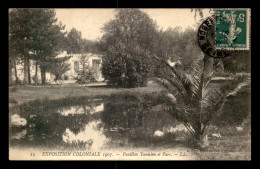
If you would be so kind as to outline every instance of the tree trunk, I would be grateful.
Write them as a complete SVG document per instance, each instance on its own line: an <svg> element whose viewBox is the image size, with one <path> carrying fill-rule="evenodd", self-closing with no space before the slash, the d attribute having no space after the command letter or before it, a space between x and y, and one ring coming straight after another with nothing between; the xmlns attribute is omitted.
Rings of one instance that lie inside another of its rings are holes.
<svg viewBox="0 0 260 169"><path fill-rule="evenodd" d="M28 57L28 65L27 63L28 69L28 83L31 84L31 80L30 69L30 61Z"/></svg>
<svg viewBox="0 0 260 169"><path fill-rule="evenodd" d="M9 61L9 86L12 86L14 83L12 76L12 74L13 62L11 61ZM9 57L9 59L10 59L10 58Z"/></svg>
<svg viewBox="0 0 260 169"><path fill-rule="evenodd" d="M28 84L28 56L24 55L25 59L24 57L24 75L23 84Z"/></svg>
<svg viewBox="0 0 260 169"><path fill-rule="evenodd" d="M62 79L60 74L58 74L56 80L61 80Z"/></svg>
<svg viewBox="0 0 260 169"><path fill-rule="evenodd" d="M194 140L194 146L197 148L202 150L208 147L209 143L208 140L207 135L206 135L200 132L202 131L199 130L197 131L195 131Z"/></svg>
<svg viewBox="0 0 260 169"><path fill-rule="evenodd" d="M17 84L18 80L17 73L16 64L16 60L14 58L13 63L13 64L15 72L15 81Z"/></svg>
<svg viewBox="0 0 260 169"><path fill-rule="evenodd" d="M46 81L46 73L45 68L42 68L41 66L41 77L42 85L44 85Z"/></svg>
<svg viewBox="0 0 260 169"><path fill-rule="evenodd" d="M36 59L35 67L35 71L34 84L37 85L38 85L38 75L37 77L38 71L38 63Z"/></svg>

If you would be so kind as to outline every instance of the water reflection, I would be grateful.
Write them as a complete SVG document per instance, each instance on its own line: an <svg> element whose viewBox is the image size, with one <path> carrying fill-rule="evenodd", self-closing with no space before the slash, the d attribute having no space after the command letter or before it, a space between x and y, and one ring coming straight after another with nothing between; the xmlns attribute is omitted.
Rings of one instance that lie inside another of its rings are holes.
<svg viewBox="0 0 260 169"><path fill-rule="evenodd" d="M63 106L44 108L29 108L20 110L20 115L28 121L27 125L22 133L13 134L11 129L12 136L11 143L12 146L25 147L37 147L60 149L96 149L107 148L128 147L149 146L154 144L154 132L158 130L162 131L164 127L173 125L175 121L169 114L165 112L159 107L152 109L145 107L138 100L124 100L125 98L110 98L106 100L96 100L91 102L79 104L72 106Z"/></svg>
<svg viewBox="0 0 260 169"><path fill-rule="evenodd" d="M101 120L95 120L97 121L92 121L85 125L84 129L78 133L75 134L75 133L68 128L65 129L67 130L63 133L62 137L64 142L67 143L74 144L76 145L83 144L85 148L98 149L102 148L107 141L108 143L108 139L105 136L103 132L104 132L104 128L100 126L102 124Z"/></svg>
<svg viewBox="0 0 260 169"><path fill-rule="evenodd" d="M19 132L13 133L11 139L19 139L24 138L27 133L27 130L25 129Z"/></svg>
<svg viewBox="0 0 260 169"><path fill-rule="evenodd" d="M100 105L93 107L93 111L89 113L92 114L98 112L104 111L104 103L101 103Z"/></svg>
<svg viewBox="0 0 260 169"><path fill-rule="evenodd" d="M69 108L61 110L59 110L59 113L64 116L72 115L83 114L92 114L103 111L104 109L104 103L99 104L101 105L93 106L73 106Z"/></svg>
<svg viewBox="0 0 260 169"><path fill-rule="evenodd" d="M101 118L104 124L107 131L105 133L107 137L113 138L110 143L110 147L135 147L150 146L154 144L154 132L157 130L162 130L166 126L174 126L177 122L167 113L163 111L161 107L155 107L155 109L151 109L143 106L141 102L127 102L123 101L112 101L105 104L105 108L103 113L101 114ZM167 140L165 141L171 142L171 140Z"/></svg>

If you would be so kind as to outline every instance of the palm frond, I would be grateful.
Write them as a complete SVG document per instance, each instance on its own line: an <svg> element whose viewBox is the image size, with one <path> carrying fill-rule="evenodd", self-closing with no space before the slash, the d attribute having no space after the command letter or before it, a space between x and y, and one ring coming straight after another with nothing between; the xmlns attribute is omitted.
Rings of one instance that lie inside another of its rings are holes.
<svg viewBox="0 0 260 169"><path fill-rule="evenodd" d="M193 62L189 68L175 67L170 66L168 63L162 60L157 57L158 62L163 63L169 71L167 71L171 73L164 72L160 74L158 73L156 78L158 83L162 85L166 90L166 91L162 97L163 102L165 103L166 109L174 118L186 126L186 127L198 140L198 135L203 135L207 131L208 127L215 118L215 116L219 115L228 96L236 95L236 93L249 83L245 82L239 84L235 89L230 92L227 92L227 89L220 87L215 89L210 85L214 73L216 69L223 68L223 63L219 59L217 60L206 55L203 59Z"/></svg>
<svg viewBox="0 0 260 169"><path fill-rule="evenodd" d="M250 80L248 79L245 81L243 81L237 84L236 88L235 88L231 91L228 93L227 92L227 97L236 95L241 89L250 84Z"/></svg>
<svg viewBox="0 0 260 169"><path fill-rule="evenodd" d="M167 82L167 86L164 85L164 88L169 91L169 89L171 89L172 87L171 93L176 92L177 94L177 92L184 98L188 97L187 96L186 92L182 85L178 80L177 82L174 78L170 78L169 76L162 76L162 80L163 78L165 83Z"/></svg>
<svg viewBox="0 0 260 169"><path fill-rule="evenodd" d="M202 109L207 110L210 112L214 112L218 111L220 107L217 107L218 103L221 102L225 101L225 100L227 93L225 90L215 89L211 89L211 91L210 89L206 95L205 95L203 100L201 101L202 103Z"/></svg>

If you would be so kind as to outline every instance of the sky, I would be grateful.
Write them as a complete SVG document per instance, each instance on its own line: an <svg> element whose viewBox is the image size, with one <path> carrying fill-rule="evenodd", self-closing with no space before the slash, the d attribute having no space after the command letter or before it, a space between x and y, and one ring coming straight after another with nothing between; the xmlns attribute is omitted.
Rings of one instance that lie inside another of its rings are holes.
<svg viewBox="0 0 260 169"><path fill-rule="evenodd" d="M114 9L99 9L55 9L58 22L61 22L66 25L65 30L69 32L73 27L82 32L82 37L89 40L97 40L101 38L103 34L101 29L104 25L106 23L115 18L115 14ZM146 13L156 22L160 29L166 30L170 27L174 28L178 26L184 30L189 27L196 29L196 23L198 23L201 18L197 17L196 20L194 17L195 13L190 11L192 9L140 9ZM209 10L205 9L203 11L203 18L210 16Z"/></svg>

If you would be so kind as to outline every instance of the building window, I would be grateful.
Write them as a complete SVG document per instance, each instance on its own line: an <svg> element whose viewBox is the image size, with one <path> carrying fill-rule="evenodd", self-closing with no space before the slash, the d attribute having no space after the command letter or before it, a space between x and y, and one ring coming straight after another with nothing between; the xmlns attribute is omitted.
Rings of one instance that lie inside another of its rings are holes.
<svg viewBox="0 0 260 169"><path fill-rule="evenodd" d="M99 68L100 66L100 60L92 60L92 64L93 68Z"/></svg>
<svg viewBox="0 0 260 169"><path fill-rule="evenodd" d="M74 69L75 71L79 71L79 63L80 62L76 61L74 63Z"/></svg>

